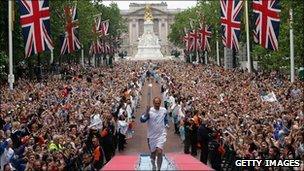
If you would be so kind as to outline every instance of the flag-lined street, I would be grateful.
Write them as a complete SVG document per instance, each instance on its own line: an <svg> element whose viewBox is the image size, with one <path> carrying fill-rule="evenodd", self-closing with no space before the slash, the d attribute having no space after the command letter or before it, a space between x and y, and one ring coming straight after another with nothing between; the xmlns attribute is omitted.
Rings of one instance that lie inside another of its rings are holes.
<svg viewBox="0 0 304 171"><path fill-rule="evenodd" d="M0 171L89 171L112 170L214 170L218 171L251 170L271 171L280 170L288 171L304 170L304 37L303 29L304 4L299 1L279 0L208 0L186 1L118 1L88 0L2 0L0 6Z"/></svg>

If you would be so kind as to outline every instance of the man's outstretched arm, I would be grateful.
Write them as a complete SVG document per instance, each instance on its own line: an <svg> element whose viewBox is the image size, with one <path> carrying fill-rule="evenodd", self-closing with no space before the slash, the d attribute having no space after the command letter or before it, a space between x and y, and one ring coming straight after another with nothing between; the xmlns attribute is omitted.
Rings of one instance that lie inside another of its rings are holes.
<svg viewBox="0 0 304 171"><path fill-rule="evenodd" d="M142 114L140 118L140 122L143 123L147 121L147 119L148 121L150 117L149 113L150 107L147 107L147 108L146 112Z"/></svg>

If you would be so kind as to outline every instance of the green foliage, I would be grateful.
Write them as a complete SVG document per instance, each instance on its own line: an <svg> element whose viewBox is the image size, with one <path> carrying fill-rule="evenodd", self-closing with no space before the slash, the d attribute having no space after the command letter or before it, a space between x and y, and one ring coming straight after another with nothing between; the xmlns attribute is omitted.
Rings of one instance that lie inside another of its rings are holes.
<svg viewBox="0 0 304 171"><path fill-rule="evenodd" d="M294 15L293 19L294 21L293 25L294 31L294 35L295 35L294 39L295 49L295 62L298 67L300 66L304 67L304 31L303 27L304 15L304 5L303 1L301 1L297 0L296 2L292 1L293 4L292 4Z"/></svg>
<svg viewBox="0 0 304 171"><path fill-rule="evenodd" d="M67 5L77 5L79 21L79 41L83 44L84 48L85 56L88 56L88 53L91 41L93 40L92 28L94 17L94 15L102 13L101 17L103 20L110 19L109 34L114 36L118 36L127 28L123 25L123 21L117 4L112 4L108 7L104 6L101 0L49 0L51 17L50 19L51 23L51 36L53 41L54 47L54 62L60 61L64 62L73 60L78 62L81 55L80 51L70 54L60 56L60 34L64 34L65 28L65 22L64 7ZM14 20L13 43L13 47L14 67L16 70L21 63L25 63L28 69L33 69L33 66L37 64L37 55L30 56L29 58L24 58L24 43L22 35L21 28L19 21L19 7L15 0L14 2ZM7 67L8 47L8 1L0 1L0 63L4 61ZM41 61L44 65L48 65L50 57L50 52L45 52L40 55Z"/></svg>
<svg viewBox="0 0 304 171"><path fill-rule="evenodd" d="M216 56L216 40L220 40L218 41L221 42L220 37L221 39L220 20L220 1L208 1L204 0L206 1L200 1L200 3L198 5L199 10L203 15L205 24L206 24L211 27L211 29L212 35L209 43L210 43L211 52L208 53L209 56ZM222 49L224 48L219 48Z"/></svg>
<svg viewBox="0 0 304 171"><path fill-rule="evenodd" d="M189 26L189 19L191 18L195 21L199 20L198 19L198 17L196 14L196 8L189 8L175 15L175 21L173 25L171 25L171 31L169 35L168 36L169 40L176 46L181 47L183 47L182 36L184 36L184 28L186 28L190 29Z"/></svg>
<svg viewBox="0 0 304 171"><path fill-rule="evenodd" d="M122 16L120 15L120 11L117 4L115 3L111 3L109 7L107 7L101 4L102 5L97 6L98 11L101 11L102 13L102 17L101 15L102 20L104 20L109 19L110 23L109 28L109 32L114 36L119 36L122 32L127 30L127 28L125 24L123 22Z"/></svg>
<svg viewBox="0 0 304 171"><path fill-rule="evenodd" d="M182 37L185 35L184 28L190 29L190 23L189 25L190 18L193 19L193 27L195 28L199 28L201 19L202 16L204 22L211 27L212 31L212 36L210 41L211 51L210 55L215 57L215 48L216 40L221 36L220 33L220 13L219 8L220 6L219 1L199 1L198 5L192 8L190 8L179 13L175 15L175 21L171 26L171 31L169 35L169 40L175 45L181 48L185 46L184 45L182 41Z"/></svg>
<svg viewBox="0 0 304 171"><path fill-rule="evenodd" d="M7 79L6 68L7 68L6 63L7 65L7 59L8 59L6 55L3 51L0 51L0 82L5 81L3 80Z"/></svg>
<svg viewBox="0 0 304 171"><path fill-rule="evenodd" d="M295 56L295 61L296 67L304 66L304 33L303 24L304 18L303 14L304 8L304 3L299 0L292 1L288 0L280 0L281 6L281 14L280 12L281 22L279 40L279 51L273 51L267 50L258 45L253 42L253 38L254 37L250 36L251 48L251 55L254 60L258 60L261 67L266 70L279 70L283 68L288 69L290 64L289 58L290 54L289 29L289 10L292 6L294 14L293 17L294 21L293 24L294 34ZM199 18L197 14L197 10L205 16L205 20L207 24L211 26L213 35L210 42L211 49L211 53L208 53L212 56L215 56L215 43L217 38L221 42L220 36L220 6L219 1L204 0L200 0L198 4L194 7L186 10L179 13L175 15L175 21L171 27L171 32L169 36L169 40L176 46L183 47L182 36L185 34L182 28L187 27L189 30L189 18L195 19L196 23L196 27L198 26ZM245 19L244 10L243 13L241 29L241 36L240 40L242 44L246 44ZM252 10L250 6L252 0L249 0L249 9L250 29L251 31L254 27L252 20ZM221 50L223 45L220 43ZM222 54L222 49L219 53Z"/></svg>
<svg viewBox="0 0 304 171"><path fill-rule="evenodd" d="M263 49L260 45L254 44L253 45L252 53L255 59L259 60L259 65L266 70L285 70L290 68L290 35L289 28L290 30L289 14L289 10L291 6L294 12L293 15L294 22L293 24L294 34L295 56L295 63L296 67L304 66L304 63L301 63L304 57L303 52L303 41L304 37L302 25L303 19L303 15L304 5L299 1L295 1L281 0L281 8L280 19L281 17L279 36L279 47L278 51L271 51Z"/></svg>

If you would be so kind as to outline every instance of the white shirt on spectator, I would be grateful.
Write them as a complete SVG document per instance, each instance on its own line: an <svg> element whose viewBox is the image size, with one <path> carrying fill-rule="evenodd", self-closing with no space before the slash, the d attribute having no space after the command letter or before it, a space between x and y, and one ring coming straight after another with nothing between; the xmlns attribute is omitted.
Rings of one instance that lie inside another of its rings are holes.
<svg viewBox="0 0 304 171"><path fill-rule="evenodd" d="M129 119L132 118L132 108L130 104L127 104L126 110L127 114L127 115Z"/></svg>
<svg viewBox="0 0 304 171"><path fill-rule="evenodd" d="M117 131L124 135L126 135L128 128L128 123L124 120L118 120Z"/></svg>
<svg viewBox="0 0 304 171"><path fill-rule="evenodd" d="M13 156L14 155L14 151L13 149L9 147L10 148L5 148L3 154L1 156L1 160L0 162L1 166L1 170L4 169L4 165L5 165L10 162L10 160Z"/></svg>
<svg viewBox="0 0 304 171"><path fill-rule="evenodd" d="M169 97L170 107L170 111L172 111L176 105L175 98L172 96Z"/></svg>

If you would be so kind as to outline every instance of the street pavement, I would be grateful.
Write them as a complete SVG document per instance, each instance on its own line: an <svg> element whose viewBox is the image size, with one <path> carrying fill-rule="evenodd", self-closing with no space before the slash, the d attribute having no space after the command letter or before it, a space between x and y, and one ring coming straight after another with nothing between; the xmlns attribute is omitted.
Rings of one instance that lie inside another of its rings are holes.
<svg viewBox="0 0 304 171"><path fill-rule="evenodd" d="M140 106L135 112L136 119L135 123L134 134L132 138L128 140L127 141L128 145L127 143L125 150L124 151L119 153L121 155L127 155L138 154L149 153L149 151L147 143L147 124L143 123L140 123L140 117L142 113L146 110L147 102L148 91L149 87L148 86L149 82L146 81L145 84L142 89L142 96L140 102ZM183 145L181 140L179 136L175 134L174 133L174 126L172 122L172 121L171 117L169 121L170 127L167 131L167 140L165 144L164 151L166 153L182 153L183 151ZM152 85L152 90L151 107L153 98L157 96L162 97L161 94L160 89L160 85L158 84L153 80L151 81Z"/></svg>

